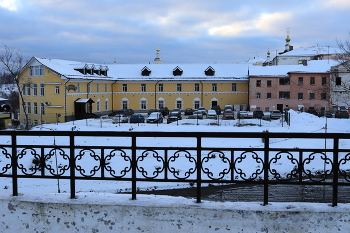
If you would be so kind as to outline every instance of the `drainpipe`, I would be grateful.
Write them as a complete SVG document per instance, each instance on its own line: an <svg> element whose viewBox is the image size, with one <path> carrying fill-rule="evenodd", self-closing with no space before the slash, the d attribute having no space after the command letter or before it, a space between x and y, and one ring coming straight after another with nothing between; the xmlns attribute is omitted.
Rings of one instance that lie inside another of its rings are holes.
<svg viewBox="0 0 350 233"><path fill-rule="evenodd" d="M117 82L116 80L113 84L112 82L112 113L114 110L114 90L113 87L114 89L114 84L118 83Z"/></svg>
<svg viewBox="0 0 350 233"><path fill-rule="evenodd" d="M203 107L204 100L203 97L203 85L202 81L198 81L201 83L201 101L202 103L200 107Z"/></svg>
<svg viewBox="0 0 350 233"><path fill-rule="evenodd" d="M66 105L67 107L66 103L67 99L66 96L67 92L66 85L71 79L72 78L66 78L68 79L64 84L64 118L66 122L66 115L67 117L66 110Z"/></svg>
<svg viewBox="0 0 350 233"><path fill-rule="evenodd" d="M155 85L155 91L154 89L155 94L154 92L155 96L155 102L154 100L155 104L155 109L157 109L156 104L156 93L157 95L156 88L157 84L161 81L159 80L158 80Z"/></svg>

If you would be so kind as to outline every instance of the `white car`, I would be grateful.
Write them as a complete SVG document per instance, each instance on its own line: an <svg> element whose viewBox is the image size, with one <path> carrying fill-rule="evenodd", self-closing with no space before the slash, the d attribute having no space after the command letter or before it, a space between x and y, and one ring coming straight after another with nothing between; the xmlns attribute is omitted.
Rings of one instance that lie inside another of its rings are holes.
<svg viewBox="0 0 350 233"><path fill-rule="evenodd" d="M202 113L203 115L207 115L207 110L203 107L199 107L197 111L203 112Z"/></svg>
<svg viewBox="0 0 350 233"><path fill-rule="evenodd" d="M215 117L213 118L217 119L217 114L215 110L208 110L207 115L207 117L211 116L209 117Z"/></svg>
<svg viewBox="0 0 350 233"><path fill-rule="evenodd" d="M199 119L203 119L203 113L200 111L195 111L193 114L193 116L195 116Z"/></svg>
<svg viewBox="0 0 350 233"><path fill-rule="evenodd" d="M282 115L280 111L278 110L273 110L270 115L270 118L273 119L279 119Z"/></svg>
<svg viewBox="0 0 350 233"><path fill-rule="evenodd" d="M115 115L114 117L113 115L112 122L113 124L120 123L128 123L129 119L128 116L124 115Z"/></svg>

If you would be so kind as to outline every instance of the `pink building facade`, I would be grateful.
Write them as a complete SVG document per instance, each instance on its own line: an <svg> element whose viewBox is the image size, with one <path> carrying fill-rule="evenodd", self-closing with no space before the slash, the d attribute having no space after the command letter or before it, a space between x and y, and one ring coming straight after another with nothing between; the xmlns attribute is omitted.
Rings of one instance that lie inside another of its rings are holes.
<svg viewBox="0 0 350 233"><path fill-rule="evenodd" d="M328 72L320 73L296 72L290 72L285 75L274 76L272 75L256 75L250 76L249 87L249 107L251 111L258 110L267 111L291 109L296 110L306 111L314 109L319 112L319 111L324 109L329 110L330 108L329 100L330 96L330 75Z"/></svg>

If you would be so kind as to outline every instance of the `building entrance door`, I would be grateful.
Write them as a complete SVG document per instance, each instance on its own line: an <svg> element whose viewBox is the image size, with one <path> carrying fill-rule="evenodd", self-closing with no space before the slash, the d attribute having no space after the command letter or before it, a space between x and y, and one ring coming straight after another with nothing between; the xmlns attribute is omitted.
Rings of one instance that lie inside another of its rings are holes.
<svg viewBox="0 0 350 233"><path fill-rule="evenodd" d="M282 114L283 110L283 104L277 104L277 110L279 110Z"/></svg>

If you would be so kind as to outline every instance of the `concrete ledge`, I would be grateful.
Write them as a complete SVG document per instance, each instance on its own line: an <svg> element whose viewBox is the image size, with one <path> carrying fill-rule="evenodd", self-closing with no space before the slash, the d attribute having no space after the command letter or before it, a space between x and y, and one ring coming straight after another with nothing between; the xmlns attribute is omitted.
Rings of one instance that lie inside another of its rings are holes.
<svg viewBox="0 0 350 233"><path fill-rule="evenodd" d="M203 203L195 203L195 199L188 199L180 197L175 197L148 195L138 195L138 200L130 200L131 195L121 194L86 193L77 193L77 199L69 200L69 194L28 194L12 197L9 192L3 191L0 195L0 207L1 211L0 232L106 232L235 232L299 232L350 232L350 204L341 204L337 207L332 207L327 204L313 203L272 203L267 206L263 206L259 203L215 202L204 201Z"/></svg>

